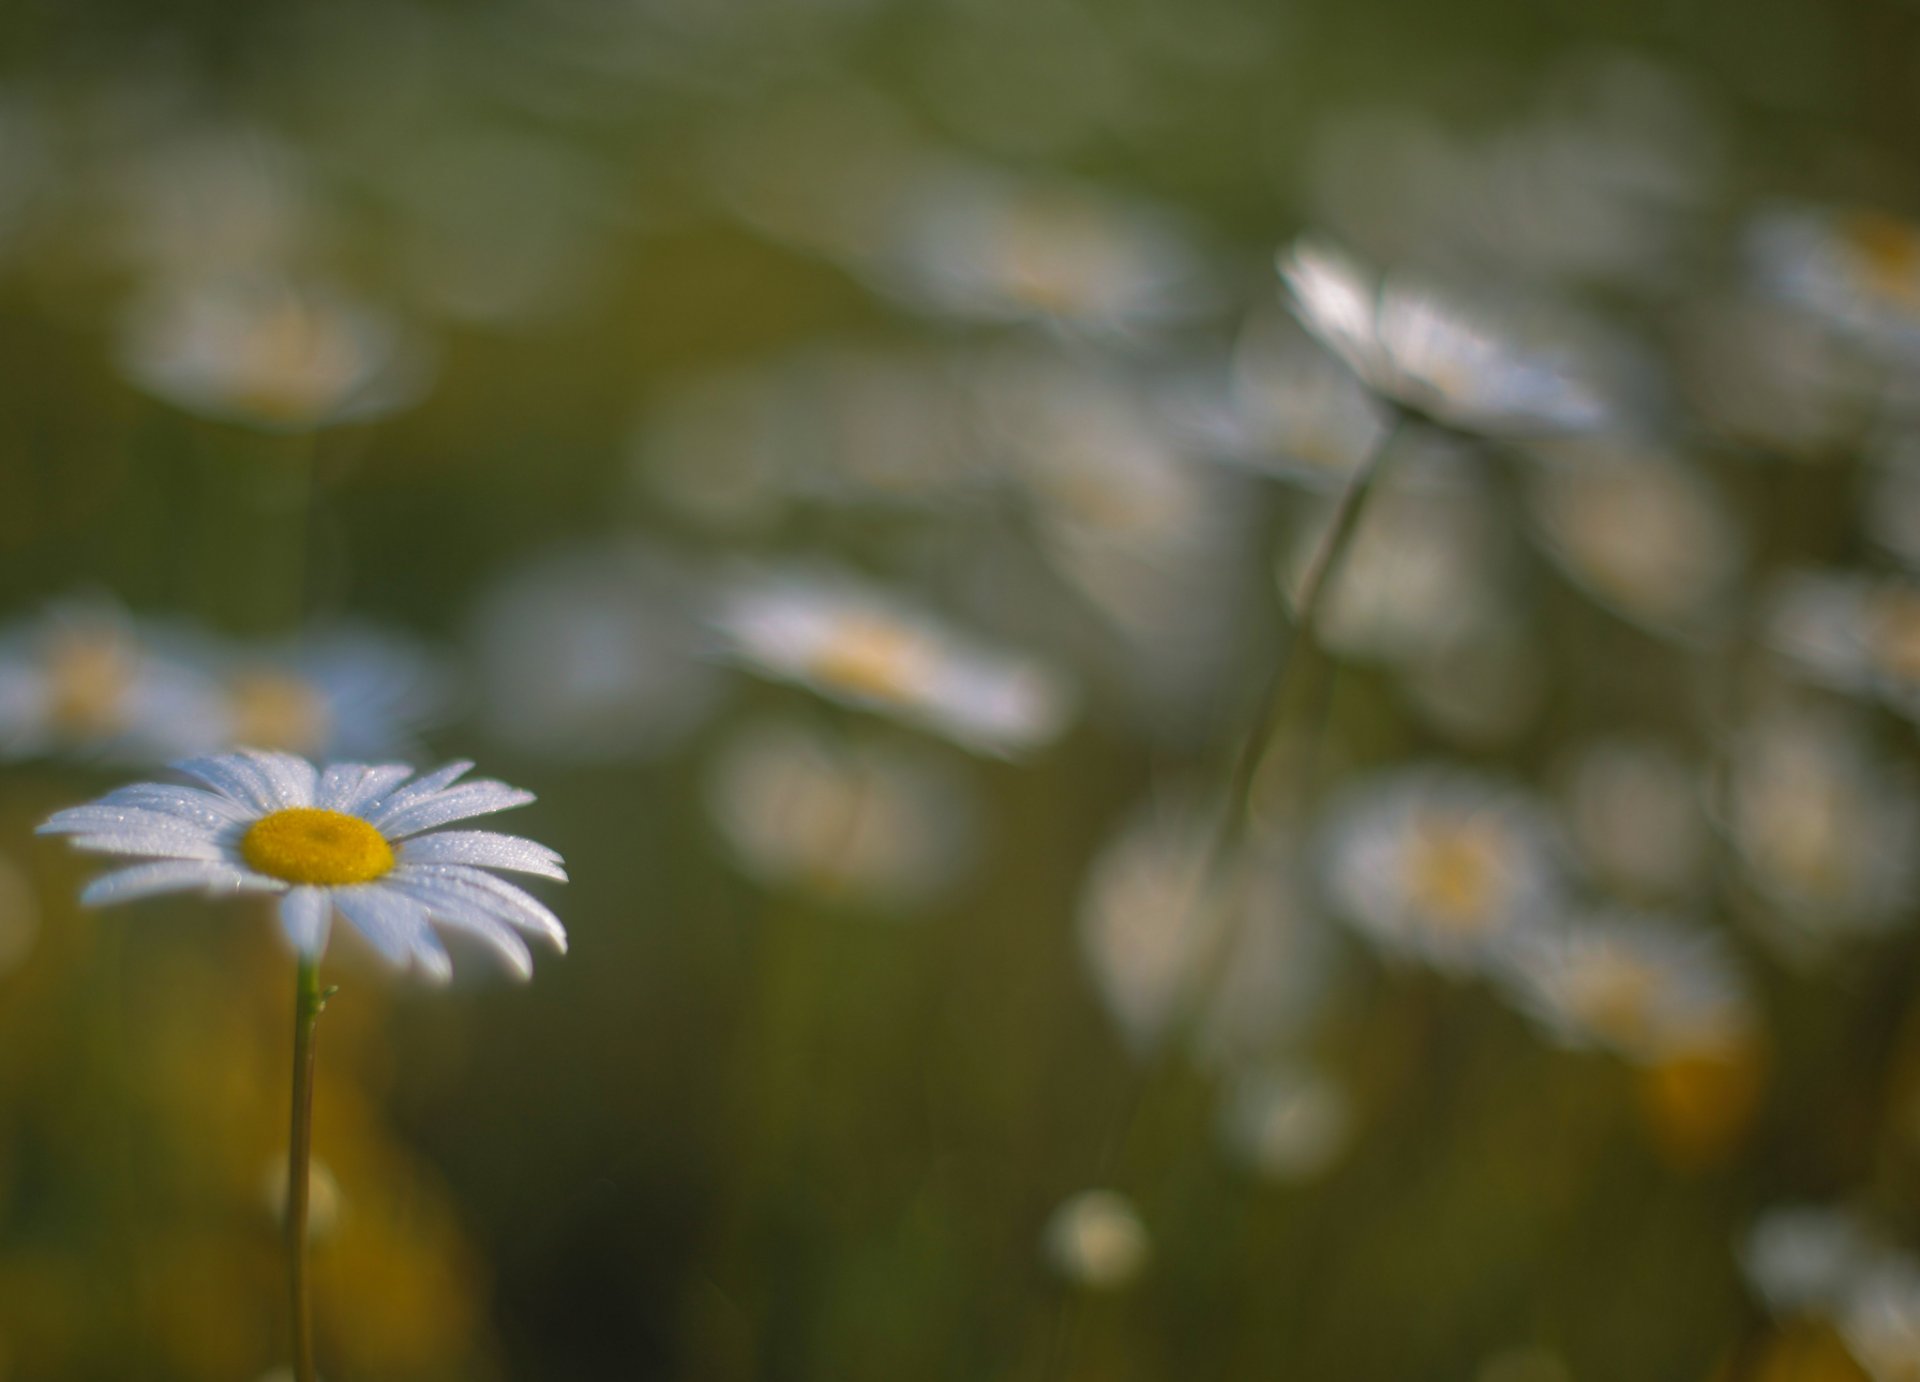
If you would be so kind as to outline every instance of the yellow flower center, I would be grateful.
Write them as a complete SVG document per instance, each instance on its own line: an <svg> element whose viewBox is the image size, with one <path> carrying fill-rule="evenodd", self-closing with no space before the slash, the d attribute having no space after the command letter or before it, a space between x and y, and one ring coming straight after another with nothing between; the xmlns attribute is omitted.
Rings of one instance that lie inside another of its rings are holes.
<svg viewBox="0 0 1920 1382"><path fill-rule="evenodd" d="M365 883L383 876L395 866L392 847L375 827L360 818L321 808L300 807L283 810L263 817L248 829L239 846L248 866L260 873L298 885L339 886Z"/></svg>
<svg viewBox="0 0 1920 1382"><path fill-rule="evenodd" d="M1893 300L1911 305L1920 297L1920 235L1913 226L1895 217L1876 212L1858 212L1846 218L1841 235L1863 265L1870 287Z"/></svg>
<svg viewBox="0 0 1920 1382"><path fill-rule="evenodd" d="M328 726L324 700L308 685L297 678L271 671L239 674L228 685L228 698L233 718L233 739L236 743L258 748L311 752L319 747Z"/></svg>
<svg viewBox="0 0 1920 1382"><path fill-rule="evenodd" d="M811 672L822 682L855 695L893 702L910 700L924 684L930 658L925 641L912 629L877 619L852 619L836 630L812 660Z"/></svg>
<svg viewBox="0 0 1920 1382"><path fill-rule="evenodd" d="M1413 893L1445 929L1469 935L1488 925L1501 875L1501 842L1496 832L1478 824L1446 822L1428 824L1414 842L1410 869Z"/></svg>
<svg viewBox="0 0 1920 1382"><path fill-rule="evenodd" d="M50 718L62 729L73 736L111 733L121 728L123 701L134 676L134 656L123 640L112 633L64 634L47 651L45 664Z"/></svg>

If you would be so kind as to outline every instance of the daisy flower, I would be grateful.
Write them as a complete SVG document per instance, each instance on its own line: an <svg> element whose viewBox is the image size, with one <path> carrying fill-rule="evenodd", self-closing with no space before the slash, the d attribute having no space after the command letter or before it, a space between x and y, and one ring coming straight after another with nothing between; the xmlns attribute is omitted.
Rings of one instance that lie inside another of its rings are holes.
<svg viewBox="0 0 1920 1382"><path fill-rule="evenodd" d="M1632 1061L1653 1064L1683 1056L1729 1049L1739 1044L1753 1024L1748 1000L1736 974L1711 933L1641 914L1622 911L1604 914L1531 936L1508 953L1502 974L1518 1005L1567 1046L1609 1048Z"/></svg>
<svg viewBox="0 0 1920 1382"><path fill-rule="evenodd" d="M1843 1301L1865 1267L1881 1250L1855 1215L1839 1208L1798 1205L1770 1209L1755 1222L1740 1249L1741 1266L1751 1286L1777 1314L1829 1313Z"/></svg>
<svg viewBox="0 0 1920 1382"><path fill-rule="evenodd" d="M1132 1283L1146 1267L1151 1256L1151 1239L1132 1201L1114 1190L1094 1189L1080 1192L1059 1205L1047 1222L1043 1237L1044 1252L1056 1270L1074 1284L1096 1290L1114 1290Z"/></svg>
<svg viewBox="0 0 1920 1382"><path fill-rule="evenodd" d="M733 657L764 675L799 685L847 705L892 716L935 731L976 752L1008 756L1050 741L1065 727L1071 702L1063 681L1037 662L977 645L932 616L867 583L838 572L816 569L763 575L740 582L725 601L716 621Z"/></svg>
<svg viewBox="0 0 1920 1382"><path fill-rule="evenodd" d="M1875 209L1779 208L1758 217L1748 234L1749 255L1756 278L1777 297L1796 306L1835 331L1874 350L1909 356L1920 343L1920 226Z"/></svg>
<svg viewBox="0 0 1920 1382"><path fill-rule="evenodd" d="M1792 572L1780 578L1773 595L1767 629L1771 645L1809 677L1823 685L1854 695L1877 698L1901 715L1920 721L1920 581L1835 571L1809 570Z"/></svg>
<svg viewBox="0 0 1920 1382"><path fill-rule="evenodd" d="M444 706L449 689L441 666L409 639L371 626L345 625L314 630L290 642L227 652L217 662L227 721L219 747L244 745L318 756L371 757L406 754L414 749L414 733L432 721Z"/></svg>
<svg viewBox="0 0 1920 1382"><path fill-rule="evenodd" d="M1312 242L1300 242L1280 257L1279 266L1294 312L1305 328L1347 364L1373 393L1407 411L1463 431L1490 434L1538 434L1585 430L1598 424L1604 416L1598 399L1557 360L1519 351L1436 295L1390 282L1378 284L1347 256Z"/></svg>
<svg viewBox="0 0 1920 1382"><path fill-rule="evenodd" d="M529 803L533 794L488 779L458 781L473 765L460 761L415 778L407 765L336 763L320 768L294 755L244 750L184 761L176 769L200 785L141 783L117 789L96 802L56 812L39 832L69 835L80 849L147 860L97 878L81 893L83 905L100 905L171 892L279 894L279 919L296 952L310 964L322 955L337 911L390 963L442 982L451 976L451 961L433 926L472 936L495 952L518 976L531 976L533 960L521 933L544 939L564 952L566 931L548 907L491 870L506 870L566 880L558 854L532 841L487 831L436 829L458 821Z"/></svg>
<svg viewBox="0 0 1920 1382"><path fill-rule="evenodd" d="M1664 744L1636 737L1618 737L1587 744L1569 761L1560 787L1567 832L1583 866L1611 889L1632 898L1685 897L1697 891L1704 879L1709 856L1703 773Z"/></svg>
<svg viewBox="0 0 1920 1382"><path fill-rule="evenodd" d="M1324 839L1324 885L1332 908L1381 950L1457 974L1484 968L1498 960L1503 950L1556 915L1562 888L1557 841L1541 808L1521 790L1459 771L1418 766L1354 787L1332 810Z"/></svg>
<svg viewBox="0 0 1920 1382"><path fill-rule="evenodd" d="M1250 1168L1269 1179L1286 1183L1308 1182L1326 1173L1348 1148L1355 1130L1356 1112L1349 1090L1337 1080L1309 1067L1279 1067L1245 1075L1233 1082L1219 1118L1220 1133L1230 1151Z"/></svg>
<svg viewBox="0 0 1920 1382"><path fill-rule="evenodd" d="M411 405L425 392L430 373L423 350L392 319L373 309L321 289L267 277L212 278L168 285L135 302L122 321L118 356L122 370L135 386L188 412L267 431L295 432L330 424L375 419Z"/></svg>
<svg viewBox="0 0 1920 1382"><path fill-rule="evenodd" d="M218 687L190 659L176 654L169 640L107 602L77 601L57 604L39 616L0 629L0 760L60 752L130 763L157 763L211 746L217 738L222 712Z"/></svg>

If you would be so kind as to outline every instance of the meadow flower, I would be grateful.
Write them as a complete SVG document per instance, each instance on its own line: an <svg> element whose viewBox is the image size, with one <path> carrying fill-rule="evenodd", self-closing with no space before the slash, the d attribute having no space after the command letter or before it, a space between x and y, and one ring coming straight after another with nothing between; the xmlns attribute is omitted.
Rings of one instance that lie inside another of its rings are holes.
<svg viewBox="0 0 1920 1382"><path fill-rule="evenodd" d="M1920 1265L1904 1255L1887 1253L1862 1274L1842 1307L1837 1322L1848 1349L1873 1382L1913 1382L1920 1377Z"/></svg>
<svg viewBox="0 0 1920 1382"><path fill-rule="evenodd" d="M1151 1241L1145 1226L1131 1202L1118 1192L1102 1189L1082 1191L1059 1205L1047 1222L1043 1236L1044 1251L1057 1272L1075 1284L1096 1290L1116 1290L1133 1282L1146 1267L1151 1255Z"/></svg>
<svg viewBox="0 0 1920 1382"><path fill-rule="evenodd" d="M1777 707L1757 715L1730 743L1716 804L1717 815L1751 883L1772 906L1768 935L1791 950L1816 950L1842 937L1884 932L1905 922L1920 886L1920 865L1911 845L1920 826L1920 796L1906 772L1878 751L1861 726L1835 712Z"/></svg>
<svg viewBox="0 0 1920 1382"><path fill-rule="evenodd" d="M432 722L447 702L449 688L445 671L431 655L406 637L368 625L342 624L316 628L284 642L223 649L212 660L224 698L225 722L217 747L243 746L285 751L309 757L377 757L412 753L417 731Z"/></svg>
<svg viewBox="0 0 1920 1382"><path fill-rule="evenodd" d="M1605 1048L1640 1064L1655 1064L1680 1057L1731 1049L1744 1041L1753 1024L1748 1000L1739 978L1712 933L1650 914L1614 910L1577 916L1524 938L1507 951L1499 973L1518 1004L1566 1046Z"/></svg>
<svg viewBox="0 0 1920 1382"><path fill-rule="evenodd" d="M1597 398L1555 357L1523 353L1437 295L1389 281L1379 285L1344 253L1304 240L1279 256L1279 266L1295 314L1307 330L1350 367L1368 389L1398 407L1462 431L1500 435L1548 434L1593 428L1605 415Z"/></svg>
<svg viewBox="0 0 1920 1382"><path fill-rule="evenodd" d="M1545 463L1530 474L1528 498L1545 548L1568 577L1601 604L1641 626L1662 634L1695 635L1711 627L1725 611L1739 572L1743 543L1723 502L1699 471L1653 450L1631 446L1574 442L1544 453Z"/></svg>
<svg viewBox="0 0 1920 1382"><path fill-rule="evenodd" d="M1327 1075L1305 1067L1282 1066L1257 1069L1240 1075L1231 1085L1220 1115L1221 1134L1229 1149L1241 1162L1268 1179L1289 1183L1307 1182L1326 1174L1347 1149L1353 1135L1355 1114L1347 1087Z"/></svg>
<svg viewBox="0 0 1920 1382"><path fill-rule="evenodd" d="M474 692L480 725L495 741L522 752L563 761L588 762L656 757L684 738L709 714L720 694L717 670L702 654L709 637L700 622L706 592L671 552L635 540L566 545L537 553L509 568L481 595L468 622L476 674Z"/></svg>
<svg viewBox="0 0 1920 1382"><path fill-rule="evenodd" d="M1755 1291L1777 1315L1831 1314L1845 1301L1864 1268L1880 1251L1856 1216L1839 1208L1795 1205L1772 1209L1757 1218L1740 1247L1740 1265Z"/></svg>
<svg viewBox="0 0 1920 1382"><path fill-rule="evenodd" d="M1137 336L1192 317L1212 306L1213 295L1205 268L1186 230L1172 216L1066 182L1032 183L992 171L954 167L925 173L916 181L877 280L909 300L960 318L993 322L1034 321L1102 337Z"/></svg>
<svg viewBox="0 0 1920 1382"><path fill-rule="evenodd" d="M1232 353L1225 385L1189 386L1172 394L1166 409L1172 427L1204 454L1262 473L1316 488L1332 487L1344 481L1376 451L1388 426L1379 406L1347 369L1300 337L1297 326L1283 331L1271 319L1256 318L1243 332Z"/></svg>
<svg viewBox="0 0 1920 1382"><path fill-rule="evenodd" d="M954 631L944 622L868 582L822 566L761 573L736 581L723 598L715 623L732 658L764 676L800 685L841 704L894 717L943 735L972 751L1005 756L1036 748L1064 730L1072 704L1065 682L1038 661L988 648Z"/></svg>
<svg viewBox="0 0 1920 1382"><path fill-rule="evenodd" d="M1327 996L1331 966L1327 931L1302 894L1297 866L1283 841L1254 841L1223 862L1212 858L1215 832L1206 814L1188 805L1154 802L1132 814L1098 854L1083 884L1075 918L1080 952L1104 1005L1130 1047L1142 1053L1156 1049L1176 1022L1191 1019L1197 1054L1208 1061L1233 1060L1262 1052L1307 1027Z"/></svg>
<svg viewBox="0 0 1920 1382"><path fill-rule="evenodd" d="M535 842L489 831L437 829L454 822L525 804L533 795L489 779L458 781L473 765L460 761L415 778L407 765L335 763L321 768L293 755L247 749L180 762L176 770L202 785L136 784L115 790L93 803L56 812L39 832L69 835L78 849L147 860L96 878L80 895L84 905L101 905L172 892L279 895L278 913L286 937L306 964L324 953L336 911L388 962L441 982L451 977L451 962L433 924L487 945L517 976L531 976L533 961L522 932L565 949L566 931L548 908L492 869L566 879L558 854Z"/></svg>
<svg viewBox="0 0 1920 1382"><path fill-rule="evenodd" d="M957 881L978 849L979 809L963 783L937 762L884 745L832 740L792 725L762 723L726 743L710 766L706 793L709 815L745 870L775 887L792 886L828 897L902 908L932 899Z"/></svg>
<svg viewBox="0 0 1920 1382"><path fill-rule="evenodd" d="M1778 578L1769 601L1767 635L1773 647L1816 682L1847 693L1879 699L1900 714L1920 721L1920 581L1837 571L1800 570Z"/></svg>
<svg viewBox="0 0 1920 1382"><path fill-rule="evenodd" d="M224 712L216 685L184 652L179 641L102 601L72 601L52 605L41 615L0 628L0 759L59 753L133 763L158 762L207 747L217 739Z"/></svg>
<svg viewBox="0 0 1920 1382"><path fill-rule="evenodd" d="M1562 774L1560 795L1568 840L1588 872L1614 892L1633 898L1677 898L1691 895L1703 880L1709 841L1707 819L1704 810L1705 774L1659 742L1633 737L1615 737L1588 743L1571 758Z"/></svg>
<svg viewBox="0 0 1920 1382"><path fill-rule="evenodd" d="M269 431L301 431L329 424L371 420L411 406L426 390L432 374L423 348L387 315L322 288L266 276L205 278L164 284L133 303L121 322L118 357L125 375L140 389L191 413Z"/></svg>
<svg viewBox="0 0 1920 1382"><path fill-rule="evenodd" d="M1488 968L1519 938L1557 917L1562 886L1557 839L1542 808L1527 793L1501 782L1437 765L1400 769L1349 788L1331 807L1322 835L1322 883L1331 909L1386 954L1457 974Z"/></svg>
<svg viewBox="0 0 1920 1382"><path fill-rule="evenodd" d="M1879 210L1780 206L1757 217L1748 231L1748 249L1754 276L1771 294L1808 312L1814 319L1878 352L1907 357L1920 345L1920 226Z"/></svg>

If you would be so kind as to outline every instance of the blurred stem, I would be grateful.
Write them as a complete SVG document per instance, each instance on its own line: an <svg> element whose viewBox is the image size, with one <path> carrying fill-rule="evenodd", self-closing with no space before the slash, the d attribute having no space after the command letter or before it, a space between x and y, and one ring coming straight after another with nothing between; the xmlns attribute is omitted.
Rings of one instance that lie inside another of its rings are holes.
<svg viewBox="0 0 1920 1382"><path fill-rule="evenodd" d="M315 1382L312 1305L309 1272L308 1233L312 1119L315 1065L315 1037L318 1019L331 992L323 993L319 985L317 960L302 955L297 972L286 1212L285 1224L293 1341L293 1369L295 1382Z"/></svg>
<svg viewBox="0 0 1920 1382"><path fill-rule="evenodd" d="M1214 843L1209 874L1239 845L1251 821L1257 779L1269 747L1284 721L1295 666L1316 644L1316 631L1326 594L1345 557L1369 497L1408 421L1405 415L1397 412L1339 497L1333 515L1303 575L1292 618L1262 692L1258 720L1240 746L1229 776L1222 823Z"/></svg>

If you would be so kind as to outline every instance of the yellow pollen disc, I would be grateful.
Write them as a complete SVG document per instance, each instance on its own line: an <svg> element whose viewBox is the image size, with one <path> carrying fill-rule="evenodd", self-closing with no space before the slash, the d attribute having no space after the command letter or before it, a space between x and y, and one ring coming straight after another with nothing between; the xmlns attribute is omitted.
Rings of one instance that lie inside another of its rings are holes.
<svg viewBox="0 0 1920 1382"><path fill-rule="evenodd" d="M923 684L929 660L926 644L913 630L878 620L848 620L819 650L812 661L811 672L822 682L857 695L884 701L903 701L912 698Z"/></svg>
<svg viewBox="0 0 1920 1382"><path fill-rule="evenodd" d="M1911 225L1897 218L1876 212L1860 212L1846 218L1841 234L1864 263L1871 284L1879 291L1896 299L1911 302L1920 290L1920 233Z"/></svg>
<svg viewBox="0 0 1920 1382"><path fill-rule="evenodd" d="M241 840L240 850L248 865L257 872L297 885L342 886L368 882L387 874L396 863L391 846L375 827L359 818L330 810L306 807L283 810L264 817L251 826Z"/></svg>
<svg viewBox="0 0 1920 1382"><path fill-rule="evenodd" d="M1440 823L1428 826L1414 843L1411 867L1413 892L1447 929L1465 933L1479 931L1489 920L1490 905L1501 878L1499 838L1487 829L1471 824Z"/></svg>
<svg viewBox="0 0 1920 1382"><path fill-rule="evenodd" d="M252 672L235 676L228 685L228 699L233 718L232 742L259 748L311 752L324 740L327 727L327 710L321 698L307 683L293 677L273 672Z"/></svg>

